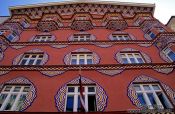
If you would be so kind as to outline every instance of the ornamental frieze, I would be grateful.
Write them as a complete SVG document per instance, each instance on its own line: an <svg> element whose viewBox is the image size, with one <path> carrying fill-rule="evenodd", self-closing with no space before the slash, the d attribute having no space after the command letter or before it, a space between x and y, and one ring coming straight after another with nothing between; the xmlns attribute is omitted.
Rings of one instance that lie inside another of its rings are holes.
<svg viewBox="0 0 175 114"><path fill-rule="evenodd" d="M105 4L101 4L85 3L81 3L77 4L75 3L73 4L69 3L71 4L57 5L53 4L50 6L43 6L30 8L12 9L11 12L13 15L20 14L25 14L31 18L32 19L36 19L41 18L43 14L51 14L56 13L60 15L71 15L75 13L76 12L89 12L91 14L96 14L103 15L108 12L121 12L122 16L127 17L132 17L138 12L151 12L153 13L154 8L152 6L148 7L141 6L143 7L137 6L132 7L125 5Z"/></svg>

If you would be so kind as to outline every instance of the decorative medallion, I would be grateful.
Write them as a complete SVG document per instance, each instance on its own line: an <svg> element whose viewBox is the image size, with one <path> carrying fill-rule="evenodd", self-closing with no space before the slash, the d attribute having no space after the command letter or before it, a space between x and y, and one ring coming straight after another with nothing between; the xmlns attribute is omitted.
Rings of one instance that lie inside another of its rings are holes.
<svg viewBox="0 0 175 114"><path fill-rule="evenodd" d="M18 49L20 49L25 47L27 46L14 45L16 46L11 46L11 48Z"/></svg>
<svg viewBox="0 0 175 114"><path fill-rule="evenodd" d="M133 104L137 106L139 108L144 108L142 104L141 106L141 104L138 97L136 92L133 86L134 83L146 83L144 82L149 83L151 82L156 83L160 83L158 84L162 85L163 89L164 89L168 96L171 100L173 103L174 105L175 103L175 99L174 101L175 95L175 91L174 91L168 86L162 82L158 80L151 77L145 75L141 75L141 76L136 77L130 84L128 87L128 96Z"/></svg>
<svg viewBox="0 0 175 114"><path fill-rule="evenodd" d="M82 76L81 78L82 84L92 84L94 85L95 83L96 87L96 99L97 111L104 111L107 105L108 95L107 97L106 93L102 87L97 83L93 81ZM77 77L77 78L67 83L60 88L55 96L55 100L56 106L59 112L64 112L65 105L66 99L66 97L67 85L72 84L70 85L75 85L79 84L79 78L81 77Z"/></svg>
<svg viewBox="0 0 175 114"><path fill-rule="evenodd" d="M115 75L120 73L124 70L96 70L99 72L103 74L105 74L111 76L115 76Z"/></svg>
<svg viewBox="0 0 175 114"><path fill-rule="evenodd" d="M21 107L20 111L24 111L30 106L31 106L32 103L36 97L36 89L31 81L30 81L26 78L22 77L18 77L14 79L13 79L2 84L1 85L0 87L3 87L3 85L8 84L24 84L22 85L26 84L30 85L30 91L27 93L26 98L23 103L22 107Z"/></svg>
<svg viewBox="0 0 175 114"><path fill-rule="evenodd" d="M49 77L51 77L63 74L65 71L40 71L41 73Z"/></svg>
<svg viewBox="0 0 175 114"><path fill-rule="evenodd" d="M68 47L70 45L62 45L59 44L55 45L51 45L51 47L59 49L62 48Z"/></svg>

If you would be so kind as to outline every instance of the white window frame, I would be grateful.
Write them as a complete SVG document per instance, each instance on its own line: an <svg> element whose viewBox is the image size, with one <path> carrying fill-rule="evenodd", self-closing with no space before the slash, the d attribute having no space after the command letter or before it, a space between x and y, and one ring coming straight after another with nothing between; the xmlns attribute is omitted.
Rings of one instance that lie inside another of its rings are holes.
<svg viewBox="0 0 175 114"><path fill-rule="evenodd" d="M91 39L90 38L90 34L83 34L79 35L74 35L73 37L73 41L90 41Z"/></svg>
<svg viewBox="0 0 175 114"><path fill-rule="evenodd" d="M35 42L44 42L51 41L52 36L50 35L45 35L41 36L37 36L32 40Z"/></svg>
<svg viewBox="0 0 175 114"><path fill-rule="evenodd" d="M1 97L1 94L7 94L7 96L2 104L1 108L0 106L0 111L20 111L16 109L18 108L17 105L18 103L21 95L25 95L29 92L28 91L26 92L23 91L25 87L29 87L29 91L30 91L30 85L5 85L0 94ZM11 110L6 110L3 108L5 108L7 104L10 99L11 94L12 95L17 95L15 100L11 108ZM15 87L21 87L20 91L18 92L14 92ZM13 87L9 90L11 91L4 91L7 86L11 86Z"/></svg>
<svg viewBox="0 0 175 114"><path fill-rule="evenodd" d="M78 97L80 94L80 92L78 92L78 88L81 86L75 86L69 85L71 86L67 86L67 92L66 96L65 105L64 111L66 112L67 101L67 97L70 96L74 96L73 107L73 112L77 112L78 104ZM95 95L96 96L96 86L94 85L86 85L88 86L83 86L84 90L83 94L84 98L85 104L86 109L88 109L88 95ZM94 87L95 92L94 90L94 92L88 92L88 87ZM68 92L68 88L70 87L74 87L74 92ZM97 111L97 108L96 109Z"/></svg>
<svg viewBox="0 0 175 114"><path fill-rule="evenodd" d="M34 54L31 53L27 54L29 53L25 53L19 63L20 66L22 62L25 58L26 61L24 65L29 65L30 60L34 60L33 64L31 65L36 65L37 61L37 60L41 60L42 62L44 55L43 53L32 53ZM32 58L33 55L36 55L36 58ZM27 55L29 55L29 57L27 58L24 57ZM41 58L38 57L41 55L43 55L43 57ZM41 63L40 64L41 66Z"/></svg>
<svg viewBox="0 0 175 114"><path fill-rule="evenodd" d="M80 61L80 59L82 59L80 56L83 56L84 62L85 65L87 65L88 56L91 56L91 58L90 59L92 59L92 64L93 64L93 55L90 53L85 54L83 53L81 54L81 53L75 53L75 54L74 53L73 54L71 54L71 61L70 61L70 64L72 64L72 59L76 59L77 63L75 65L79 65L79 61ZM76 58L73 58L73 56L76 56ZM74 64L73 65L74 65Z"/></svg>
<svg viewBox="0 0 175 114"><path fill-rule="evenodd" d="M171 51L171 48L167 47L169 48L164 49L163 52L166 56L171 62L175 62L168 56L168 53L172 52L175 53L172 49Z"/></svg>
<svg viewBox="0 0 175 114"><path fill-rule="evenodd" d="M117 41L118 40L130 40L131 39L129 35L127 34L112 34L113 40Z"/></svg>
<svg viewBox="0 0 175 114"><path fill-rule="evenodd" d="M127 53L124 52L120 52L121 59L124 58L126 58L128 62L129 65L131 63L132 65L132 63L129 56L127 55L131 54L134 59L136 62L136 63L140 63L137 59L136 55L137 53L142 60L144 64L145 62L145 61L141 54L138 52L131 53L133 52L129 53L125 52ZM122 53L123 55L126 57L122 57Z"/></svg>
<svg viewBox="0 0 175 114"><path fill-rule="evenodd" d="M153 107L152 105L147 94L148 93L152 93L155 101L157 105L157 108L161 109L165 109L164 108L156 93L157 92L163 93L162 94L166 101L166 104L167 102L169 106L167 107L172 108L173 108L173 107L169 100L163 91L159 84L154 83L152 84L134 84L134 86L140 86L140 89L142 90L136 90L135 88L136 93L142 93L143 95L143 97L147 106L148 109L154 109L154 105ZM150 89L151 90L146 90L144 89L144 85L148 85ZM159 87L159 90L155 90L153 87L153 85L155 85Z"/></svg>

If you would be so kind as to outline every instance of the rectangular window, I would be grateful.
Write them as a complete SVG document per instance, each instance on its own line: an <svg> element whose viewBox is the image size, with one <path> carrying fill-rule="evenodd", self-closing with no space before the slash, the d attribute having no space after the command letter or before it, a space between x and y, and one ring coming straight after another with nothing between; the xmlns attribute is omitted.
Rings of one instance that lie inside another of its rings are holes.
<svg viewBox="0 0 175 114"><path fill-rule="evenodd" d="M67 91L66 104L65 111L68 112L78 112L82 111L83 108L81 107L80 92L80 87L78 86L67 86ZM92 112L96 111L96 87L92 85L87 85L89 86L83 86L83 95L86 109L88 109L88 112Z"/></svg>
<svg viewBox="0 0 175 114"><path fill-rule="evenodd" d="M156 36L153 32L149 31L148 34L153 40Z"/></svg>
<svg viewBox="0 0 175 114"><path fill-rule="evenodd" d="M157 27L157 29L156 27L157 31L161 32L165 32L165 29L162 27Z"/></svg>
<svg viewBox="0 0 175 114"><path fill-rule="evenodd" d="M125 34L127 35L123 35L113 34L112 37L113 35L113 40L130 40L130 39L129 35Z"/></svg>
<svg viewBox="0 0 175 114"><path fill-rule="evenodd" d="M164 49L163 51L165 54L170 60L170 61L174 62L175 60L175 52L174 52L169 48Z"/></svg>
<svg viewBox="0 0 175 114"><path fill-rule="evenodd" d="M90 34L85 34L83 35L74 35L73 41L90 41Z"/></svg>
<svg viewBox="0 0 175 114"><path fill-rule="evenodd" d="M71 64L73 65L86 64L93 64L92 58L92 54L72 54L71 57Z"/></svg>
<svg viewBox="0 0 175 114"><path fill-rule="evenodd" d="M134 87L137 94L139 100L141 104L145 106L149 109L154 109L156 108L161 109L165 109L172 108L172 106L170 102L159 85L160 84L134 84Z"/></svg>
<svg viewBox="0 0 175 114"><path fill-rule="evenodd" d="M14 32L10 34L7 36L7 38L9 41L13 41L16 36L16 34Z"/></svg>
<svg viewBox="0 0 175 114"><path fill-rule="evenodd" d="M36 42L43 42L52 41L51 38L53 37L50 35L46 36L36 36L33 41Z"/></svg>
<svg viewBox="0 0 175 114"><path fill-rule="evenodd" d="M127 53L121 52L120 55L124 64L133 63L144 63L144 61L140 53Z"/></svg>
<svg viewBox="0 0 175 114"><path fill-rule="evenodd" d="M19 65L41 65L41 64L43 57L43 53L39 53L38 55L38 53L34 54L27 54L27 53L23 55L23 57L20 62Z"/></svg>
<svg viewBox="0 0 175 114"><path fill-rule="evenodd" d="M7 30L0 30L0 35L1 35L7 32Z"/></svg>
<svg viewBox="0 0 175 114"><path fill-rule="evenodd" d="M30 26L28 22L25 20L21 22L21 24L24 28L28 28Z"/></svg>
<svg viewBox="0 0 175 114"><path fill-rule="evenodd" d="M21 108L23 103L26 98L26 94L29 92L30 88L30 86L28 85L5 85L1 92L0 97L0 111L19 111Z"/></svg>

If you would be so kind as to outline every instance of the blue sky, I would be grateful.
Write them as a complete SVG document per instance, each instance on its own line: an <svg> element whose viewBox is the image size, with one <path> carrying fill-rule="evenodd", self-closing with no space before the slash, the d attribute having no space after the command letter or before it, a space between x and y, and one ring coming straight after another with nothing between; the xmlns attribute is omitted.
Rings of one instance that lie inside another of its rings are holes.
<svg viewBox="0 0 175 114"><path fill-rule="evenodd" d="M163 23L166 24L168 20L169 20L172 15L175 15L175 0L119 0L117 1L124 2L136 2L141 3L139 2L144 3L155 3L156 5L155 12L154 16L158 19ZM8 16L9 14L9 6L25 5L29 4L44 3L50 2L54 2L65 1L63 0L0 0L0 16ZM109 1L107 0L102 0L105 1ZM114 0L109 0L112 1L116 1Z"/></svg>

